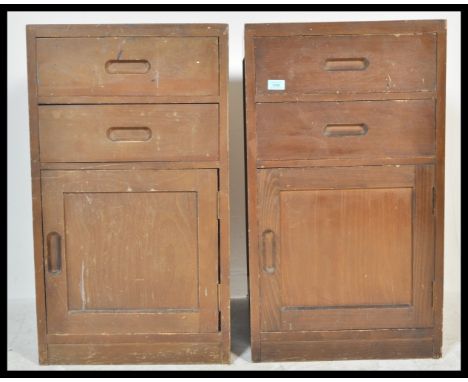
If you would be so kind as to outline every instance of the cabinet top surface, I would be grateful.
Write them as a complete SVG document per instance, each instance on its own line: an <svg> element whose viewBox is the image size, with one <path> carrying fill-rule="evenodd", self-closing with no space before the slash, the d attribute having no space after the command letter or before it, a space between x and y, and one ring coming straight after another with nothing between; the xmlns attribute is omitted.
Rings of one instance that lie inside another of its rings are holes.
<svg viewBox="0 0 468 382"><path fill-rule="evenodd" d="M395 21L371 21L349 22L331 22L297 23L274 23L252 24L245 24L246 37L251 36L277 36L300 35L335 34L371 34L394 33L422 33L441 32L446 30L446 20L397 20Z"/></svg>
<svg viewBox="0 0 468 382"><path fill-rule="evenodd" d="M117 36L193 36L202 36L225 35L228 33L228 24L42 24L26 25L27 33L35 37L94 37Z"/></svg>

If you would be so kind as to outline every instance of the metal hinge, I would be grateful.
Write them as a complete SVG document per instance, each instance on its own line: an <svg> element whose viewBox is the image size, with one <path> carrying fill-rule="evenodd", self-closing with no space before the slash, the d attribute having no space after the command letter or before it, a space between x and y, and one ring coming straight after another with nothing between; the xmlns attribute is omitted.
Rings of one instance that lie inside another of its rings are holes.
<svg viewBox="0 0 468 382"><path fill-rule="evenodd" d="M217 193L217 219L220 220L221 218L220 210L221 200L221 194L219 190Z"/></svg>

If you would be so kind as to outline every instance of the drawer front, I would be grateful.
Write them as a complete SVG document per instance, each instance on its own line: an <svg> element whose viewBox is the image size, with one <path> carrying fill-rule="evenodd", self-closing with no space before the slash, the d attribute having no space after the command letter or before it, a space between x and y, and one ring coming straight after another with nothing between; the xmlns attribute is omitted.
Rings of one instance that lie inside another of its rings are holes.
<svg viewBox="0 0 468 382"><path fill-rule="evenodd" d="M196 96L218 95L218 39L214 37L107 37L103 38L37 38L37 79L39 96Z"/></svg>
<svg viewBox="0 0 468 382"><path fill-rule="evenodd" d="M257 104L257 122L258 160L284 160L295 159L391 157L435 155L435 106L433 100L399 100L393 101L320 102L310 103L284 103L280 104L266 103Z"/></svg>
<svg viewBox="0 0 468 382"><path fill-rule="evenodd" d="M102 105L39 106L39 131L42 162L86 162L119 161L210 161L218 160L218 104L194 104L174 105L161 104L157 105Z"/></svg>
<svg viewBox="0 0 468 382"><path fill-rule="evenodd" d="M308 36L256 38L254 42L255 48L255 62L256 93L260 95L281 93L292 94L351 92L385 92L434 91L436 81L436 34L422 34L420 35L379 35L357 36ZM268 80L285 80L277 86L278 82Z"/></svg>

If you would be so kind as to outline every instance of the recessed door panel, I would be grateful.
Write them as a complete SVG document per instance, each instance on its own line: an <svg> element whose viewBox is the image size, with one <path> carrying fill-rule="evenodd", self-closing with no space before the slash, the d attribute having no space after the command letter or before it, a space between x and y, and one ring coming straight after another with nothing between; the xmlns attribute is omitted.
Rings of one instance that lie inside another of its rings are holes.
<svg viewBox="0 0 468 382"><path fill-rule="evenodd" d="M218 280L217 170L198 170L142 170L42 171L45 247L48 331L52 334L88 334L217 332L218 328L217 284Z"/></svg>
<svg viewBox="0 0 468 382"><path fill-rule="evenodd" d="M282 260L282 301L285 306L297 308L310 306L319 307L344 307L370 305L410 305L412 301L412 247L411 242L412 188L402 188L284 191L280 193L281 224L280 229L282 236L281 248Z"/></svg>
<svg viewBox="0 0 468 382"><path fill-rule="evenodd" d="M69 310L133 310L170 309L198 309L197 244L197 201L196 192L160 192L140 193L124 192L122 193L65 193L64 198L65 222L69 304Z"/></svg>
<svg viewBox="0 0 468 382"><path fill-rule="evenodd" d="M363 329L421 327L432 326L433 228L432 200L433 166L398 166L379 167L362 167L272 169L258 170L259 230L259 246L261 266L261 331Z"/></svg>

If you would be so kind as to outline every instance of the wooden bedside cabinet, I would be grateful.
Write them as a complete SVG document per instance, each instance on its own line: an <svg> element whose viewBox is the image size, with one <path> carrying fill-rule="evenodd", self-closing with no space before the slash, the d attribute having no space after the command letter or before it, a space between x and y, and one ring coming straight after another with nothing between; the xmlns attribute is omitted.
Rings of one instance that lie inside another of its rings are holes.
<svg viewBox="0 0 468 382"><path fill-rule="evenodd" d="M446 21L420 21L290 24L249 24L245 30L245 69L249 266L252 354L253 361L282 361L335 359L440 357L442 340L445 77Z"/></svg>
<svg viewBox="0 0 468 382"><path fill-rule="evenodd" d="M230 356L228 154L227 85L227 24L164 25L36 25L27 27L31 148L38 331L40 363L58 364L105 363L228 363Z"/></svg>

